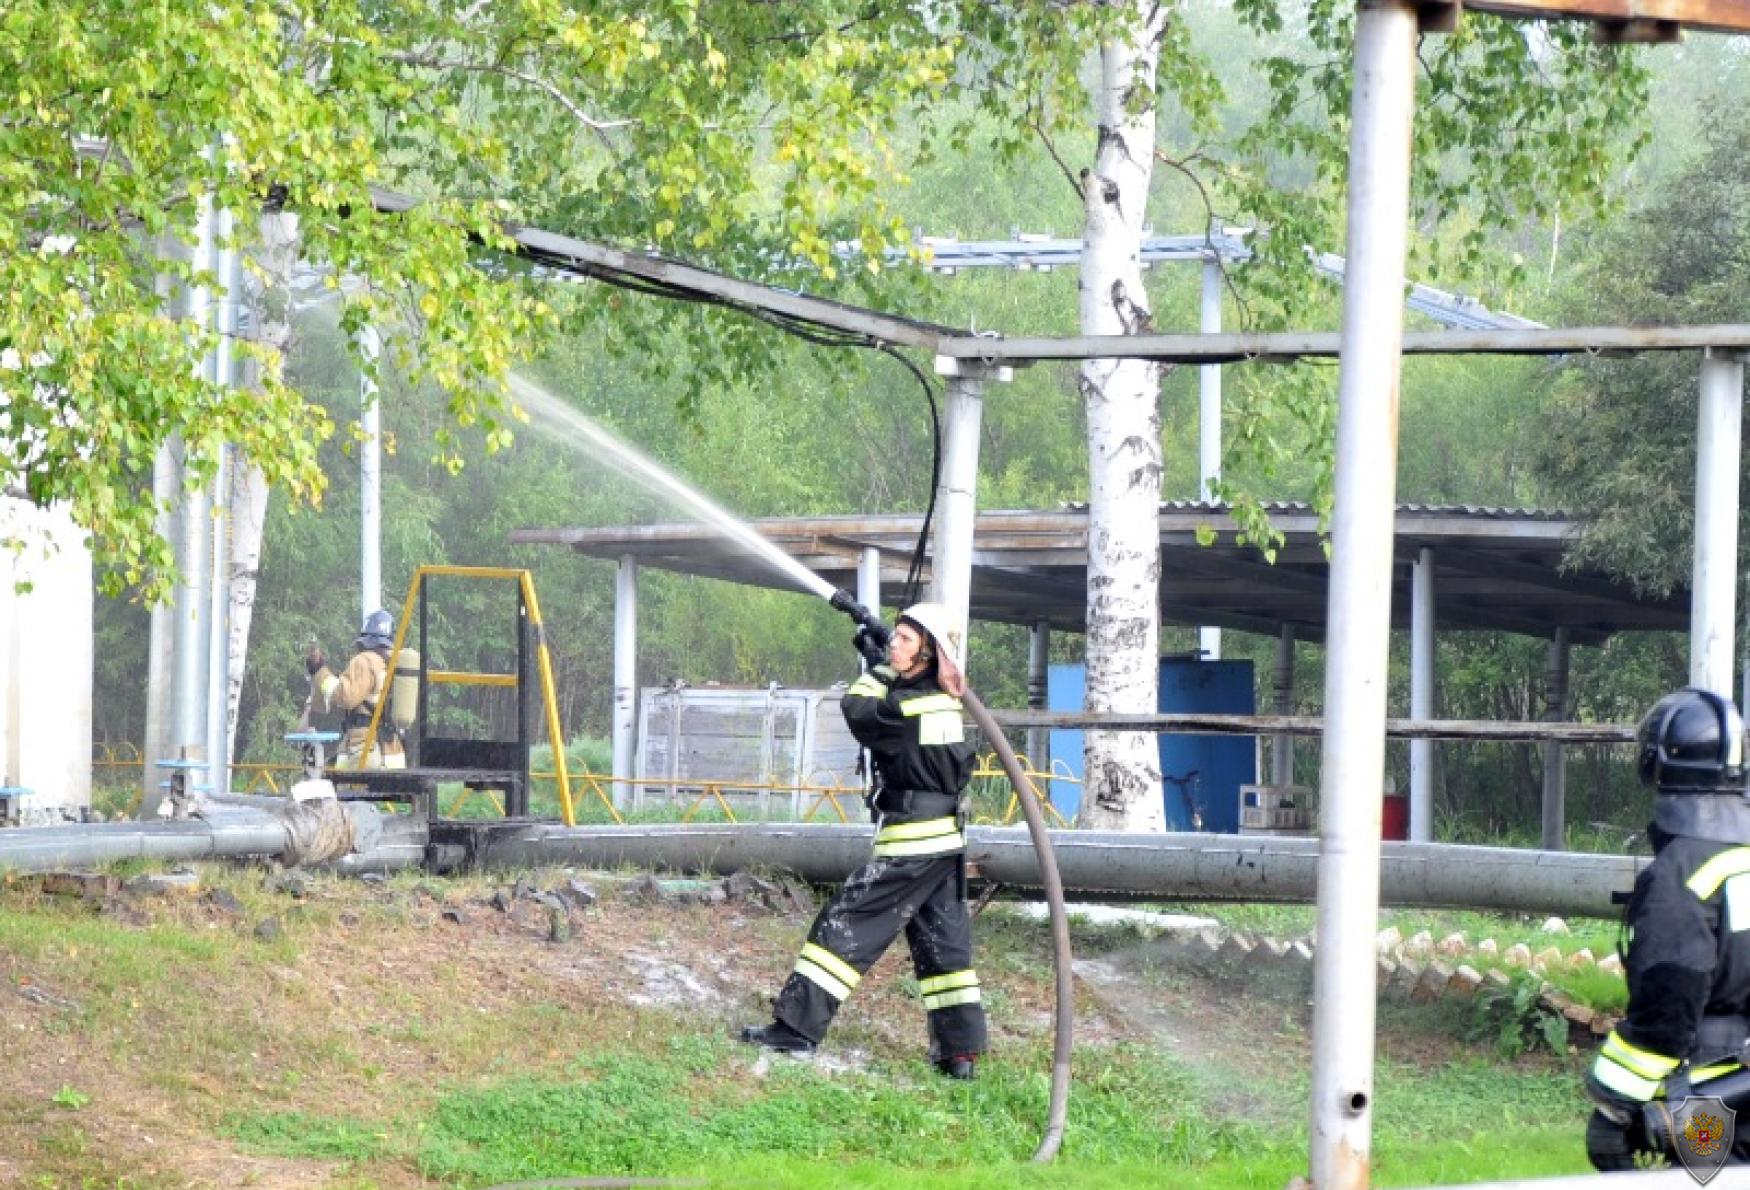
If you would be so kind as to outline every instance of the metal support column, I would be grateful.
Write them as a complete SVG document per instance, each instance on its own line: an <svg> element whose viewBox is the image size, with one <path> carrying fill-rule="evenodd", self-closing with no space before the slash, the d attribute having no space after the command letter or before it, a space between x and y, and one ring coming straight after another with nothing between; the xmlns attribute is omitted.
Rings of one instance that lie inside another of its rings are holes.
<svg viewBox="0 0 1750 1190"><path fill-rule="evenodd" d="M1369 1183L1375 1034L1376 956L1384 746L1393 546L1397 432L1418 16L1415 6L1395 0L1361 0L1355 36L1347 223L1348 259L1341 338L1334 509L1321 793L1309 1150L1311 1179L1318 1190L1365 1190Z"/></svg>
<svg viewBox="0 0 1750 1190"><path fill-rule="evenodd" d="M162 775L152 762L170 755L175 673L175 612L173 603L154 604L149 614L148 663L145 717L142 745L145 763L142 767L142 815L154 814L159 801L158 781ZM154 530L166 541L180 541L177 510L181 478L181 438L172 436L159 447L154 459L152 493L156 512ZM167 270L159 274L156 288L168 318L181 318L186 311L186 292ZM159 255L168 263L188 260L188 248L178 237L167 233L160 241Z"/></svg>
<svg viewBox="0 0 1750 1190"><path fill-rule="evenodd" d="M1696 512L1694 534L1689 684L1732 697L1733 687L1737 548L1744 369L1742 355L1708 350L1701 363L1696 472Z"/></svg>
<svg viewBox="0 0 1750 1190"><path fill-rule="evenodd" d="M1566 753L1560 742L1549 742L1542 746L1543 760L1541 849L1548 851L1564 850L1565 845L1565 787ZM1546 721L1563 722L1567 716L1570 664L1570 629L1561 627L1556 629L1549 647L1545 677Z"/></svg>
<svg viewBox="0 0 1750 1190"><path fill-rule="evenodd" d="M171 747L181 750L183 759L191 759L204 748L207 724L206 710L208 629L209 535L211 530L209 492L206 488L190 489L185 486L180 517L177 558L180 580L175 600ZM210 269L215 236L215 214L210 194L200 200L193 260L201 270ZM209 325L211 301L207 287L198 285L189 288L185 313L195 333L203 333ZM212 359L210 353L200 370L203 378L212 379ZM166 757L147 757L148 764Z"/></svg>
<svg viewBox="0 0 1750 1190"><path fill-rule="evenodd" d="M361 620L383 606L381 584L381 442L379 388L371 370L380 359L380 338L374 326L367 325L359 333L359 350L366 364L360 377L361 422L362 440L360 444L360 489L361 517L360 556Z"/></svg>
<svg viewBox="0 0 1750 1190"><path fill-rule="evenodd" d="M225 445L220 452L212 490L212 516L207 528L211 536L207 623L206 753L209 789L222 793L230 792L228 698L229 668L231 449ZM235 386L233 341L237 331L241 273L232 214L227 209L217 215L211 267L222 294L214 293L213 315L216 338L211 367L211 379L217 386Z"/></svg>
<svg viewBox="0 0 1750 1190"><path fill-rule="evenodd" d="M633 788L628 782L634 776L637 722L637 562L629 554L620 560L616 577L614 626L613 709L613 802L616 809L624 811L631 803Z"/></svg>
<svg viewBox="0 0 1750 1190"><path fill-rule="evenodd" d="M938 356L935 370L946 377L946 403L941 450L941 468L936 494L932 551L933 575L929 598L946 605L965 624L968 616L983 394L988 372L979 365Z"/></svg>
<svg viewBox="0 0 1750 1190"><path fill-rule="evenodd" d="M877 615L881 612L881 585L880 550L874 547L866 547L862 550L857 575L857 601Z"/></svg>
<svg viewBox="0 0 1750 1190"><path fill-rule="evenodd" d="M1222 447L1222 368L1218 364L1199 367L1199 483L1201 500L1214 500L1213 483L1221 477ZM1200 328L1202 333L1218 333L1221 329L1223 273L1219 258L1211 254L1203 263ZM1218 660L1221 656L1221 630L1216 627L1199 627L1199 648L1203 657L1209 660Z"/></svg>
<svg viewBox="0 0 1750 1190"><path fill-rule="evenodd" d="M1436 650L1435 645L1436 602L1434 550L1423 546L1412 569L1411 662L1411 718L1430 719L1435 713ZM1410 792L1408 837L1411 842L1432 842L1434 759L1432 740L1413 740L1410 744Z"/></svg>
<svg viewBox="0 0 1750 1190"><path fill-rule="evenodd" d="M1273 672L1274 710L1277 715L1292 715L1294 709L1295 627L1289 623L1280 627L1276 647ZM1293 737L1285 733L1272 737L1270 780L1275 786L1288 786L1294 784Z"/></svg>
<svg viewBox="0 0 1750 1190"><path fill-rule="evenodd" d="M1027 704L1031 710L1043 710L1047 708L1049 668L1050 621L1040 619L1029 628ZM1041 727L1028 728L1027 743L1027 756L1034 772L1048 773L1051 768L1049 729Z"/></svg>

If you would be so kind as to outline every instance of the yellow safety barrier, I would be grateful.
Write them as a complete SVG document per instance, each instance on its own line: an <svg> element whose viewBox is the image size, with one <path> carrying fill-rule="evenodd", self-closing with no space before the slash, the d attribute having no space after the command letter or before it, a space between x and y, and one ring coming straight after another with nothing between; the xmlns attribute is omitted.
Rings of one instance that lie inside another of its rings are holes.
<svg viewBox="0 0 1750 1190"><path fill-rule="evenodd" d="M391 658L399 657L415 612L422 582L434 576L510 581L515 581L532 630L538 680L552 749L562 820L569 826L577 823L565 753L565 741L559 717L552 661L531 574L527 569L446 565L418 566L412 578L389 654ZM451 671L426 671L425 678L434 683L517 687L520 683L516 675L486 674ZM378 736L380 721L389 699L384 697L376 702L356 767L365 769ZM624 821L611 800L595 785L597 795L616 824ZM473 791L469 791L456 805L464 804Z"/></svg>
<svg viewBox="0 0 1750 1190"><path fill-rule="evenodd" d="M571 786L586 785L618 824L624 822L603 783L639 788L683 791L694 795L679 819L689 823L707 803L714 802L730 823L740 822L727 795L740 793L813 796L799 820L807 823L828 806L842 824L852 822L840 798L862 799L864 788L859 784L847 784L832 770L814 770L806 783L793 785L740 781L636 778L617 781L609 775L595 773L586 767L574 776L558 766L553 771L531 771L529 779L561 782L562 806L569 811ZM1037 771L1024 754L1017 756L1032 788L1028 791L1055 824L1068 829L1072 825L1039 790L1050 780L1081 784L1062 759L1053 761L1050 772ZM234 773L248 776L241 792L280 795L284 792L275 775L295 775L302 772L298 764L253 762L233 764ZM93 768L142 768L141 749L126 741L119 745L97 744ZM485 796L498 815L505 813L502 800L493 790L464 788L446 811L453 818L477 796ZM971 780L1008 780L994 753L979 756ZM974 822L1013 825L1019 813L1019 792L1011 789L1001 816L974 818ZM125 758L118 754L124 750L132 756ZM575 825L574 817L567 816L568 824Z"/></svg>

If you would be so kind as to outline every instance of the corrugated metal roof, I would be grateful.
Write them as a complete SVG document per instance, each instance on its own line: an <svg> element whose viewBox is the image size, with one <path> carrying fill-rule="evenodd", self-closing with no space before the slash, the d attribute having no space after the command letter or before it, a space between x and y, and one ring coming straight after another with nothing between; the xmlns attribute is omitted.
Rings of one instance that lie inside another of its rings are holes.
<svg viewBox="0 0 1750 1190"><path fill-rule="evenodd" d="M1546 522L1570 521L1580 519L1564 510L1474 505L1452 505L1407 503L1397 505L1397 513L1465 517L1495 520L1530 520ZM1162 501L1159 507L1161 512L1226 514L1230 509L1225 503L1190 500ZM1310 503L1298 501L1262 501L1259 506L1267 512L1296 515L1313 515L1316 511ZM1088 504L1084 501L1068 501L1061 505L1066 511L1087 512Z"/></svg>

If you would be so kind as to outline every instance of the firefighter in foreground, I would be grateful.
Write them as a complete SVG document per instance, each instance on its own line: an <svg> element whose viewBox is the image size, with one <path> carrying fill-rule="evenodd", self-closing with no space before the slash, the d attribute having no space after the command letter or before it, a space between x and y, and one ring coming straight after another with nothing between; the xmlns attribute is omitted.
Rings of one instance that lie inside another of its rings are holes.
<svg viewBox="0 0 1750 1190"><path fill-rule="evenodd" d="M357 768L371 720L379 702L390 694L389 652L393 644L394 621L390 611L381 609L366 616L355 644L357 651L338 676L330 670L320 645L312 645L303 659L311 680L311 699L317 710L341 710L344 714L342 739L334 767ZM406 767L406 751L394 716L387 713L381 716L378 741L370 748L369 768L398 769Z"/></svg>
<svg viewBox="0 0 1750 1190"><path fill-rule="evenodd" d="M1750 804L1745 793L1744 724L1732 702L1708 690L1684 689L1660 699L1641 723L1638 734L1640 779L1657 789L1650 835L1656 858L1636 879L1626 912L1628 1007L1625 1017L1605 1041L1586 1078L1586 1090L1596 1108L1587 1132L1589 1155L1596 1169L1633 1169L1637 1153L1671 1154L1688 1132L1689 1154L1725 1158L1717 1131L1710 1137L1685 1124L1684 1099L1716 1096L1739 1114L1731 1161L1750 1163L1750 1074L1743 1065L1750 1028Z"/></svg>
<svg viewBox="0 0 1750 1190"><path fill-rule="evenodd" d="M959 695L963 690L964 633L954 616L941 604L919 603L901 614L886 657L865 629L854 640L870 667L847 691L841 706L851 732L872 754L876 776L869 804L877 826L872 859L857 869L815 919L793 970L773 1004L773 1022L742 1030L742 1041L785 1052L808 1053L822 1040L836 1012L903 928L928 1018L931 1062L947 1077L971 1081L986 1043L986 1023L972 957L971 917L966 902L964 793L976 760L965 738Z"/></svg>

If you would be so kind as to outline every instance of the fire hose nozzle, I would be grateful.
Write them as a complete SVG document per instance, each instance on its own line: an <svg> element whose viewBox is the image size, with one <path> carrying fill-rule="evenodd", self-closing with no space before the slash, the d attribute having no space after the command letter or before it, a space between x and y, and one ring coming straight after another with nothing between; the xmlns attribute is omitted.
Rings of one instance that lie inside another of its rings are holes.
<svg viewBox="0 0 1750 1190"><path fill-rule="evenodd" d="M841 588L834 591L829 601L832 607L846 614L859 624L880 647L886 647L891 637L891 631L878 615L856 601L853 595Z"/></svg>

